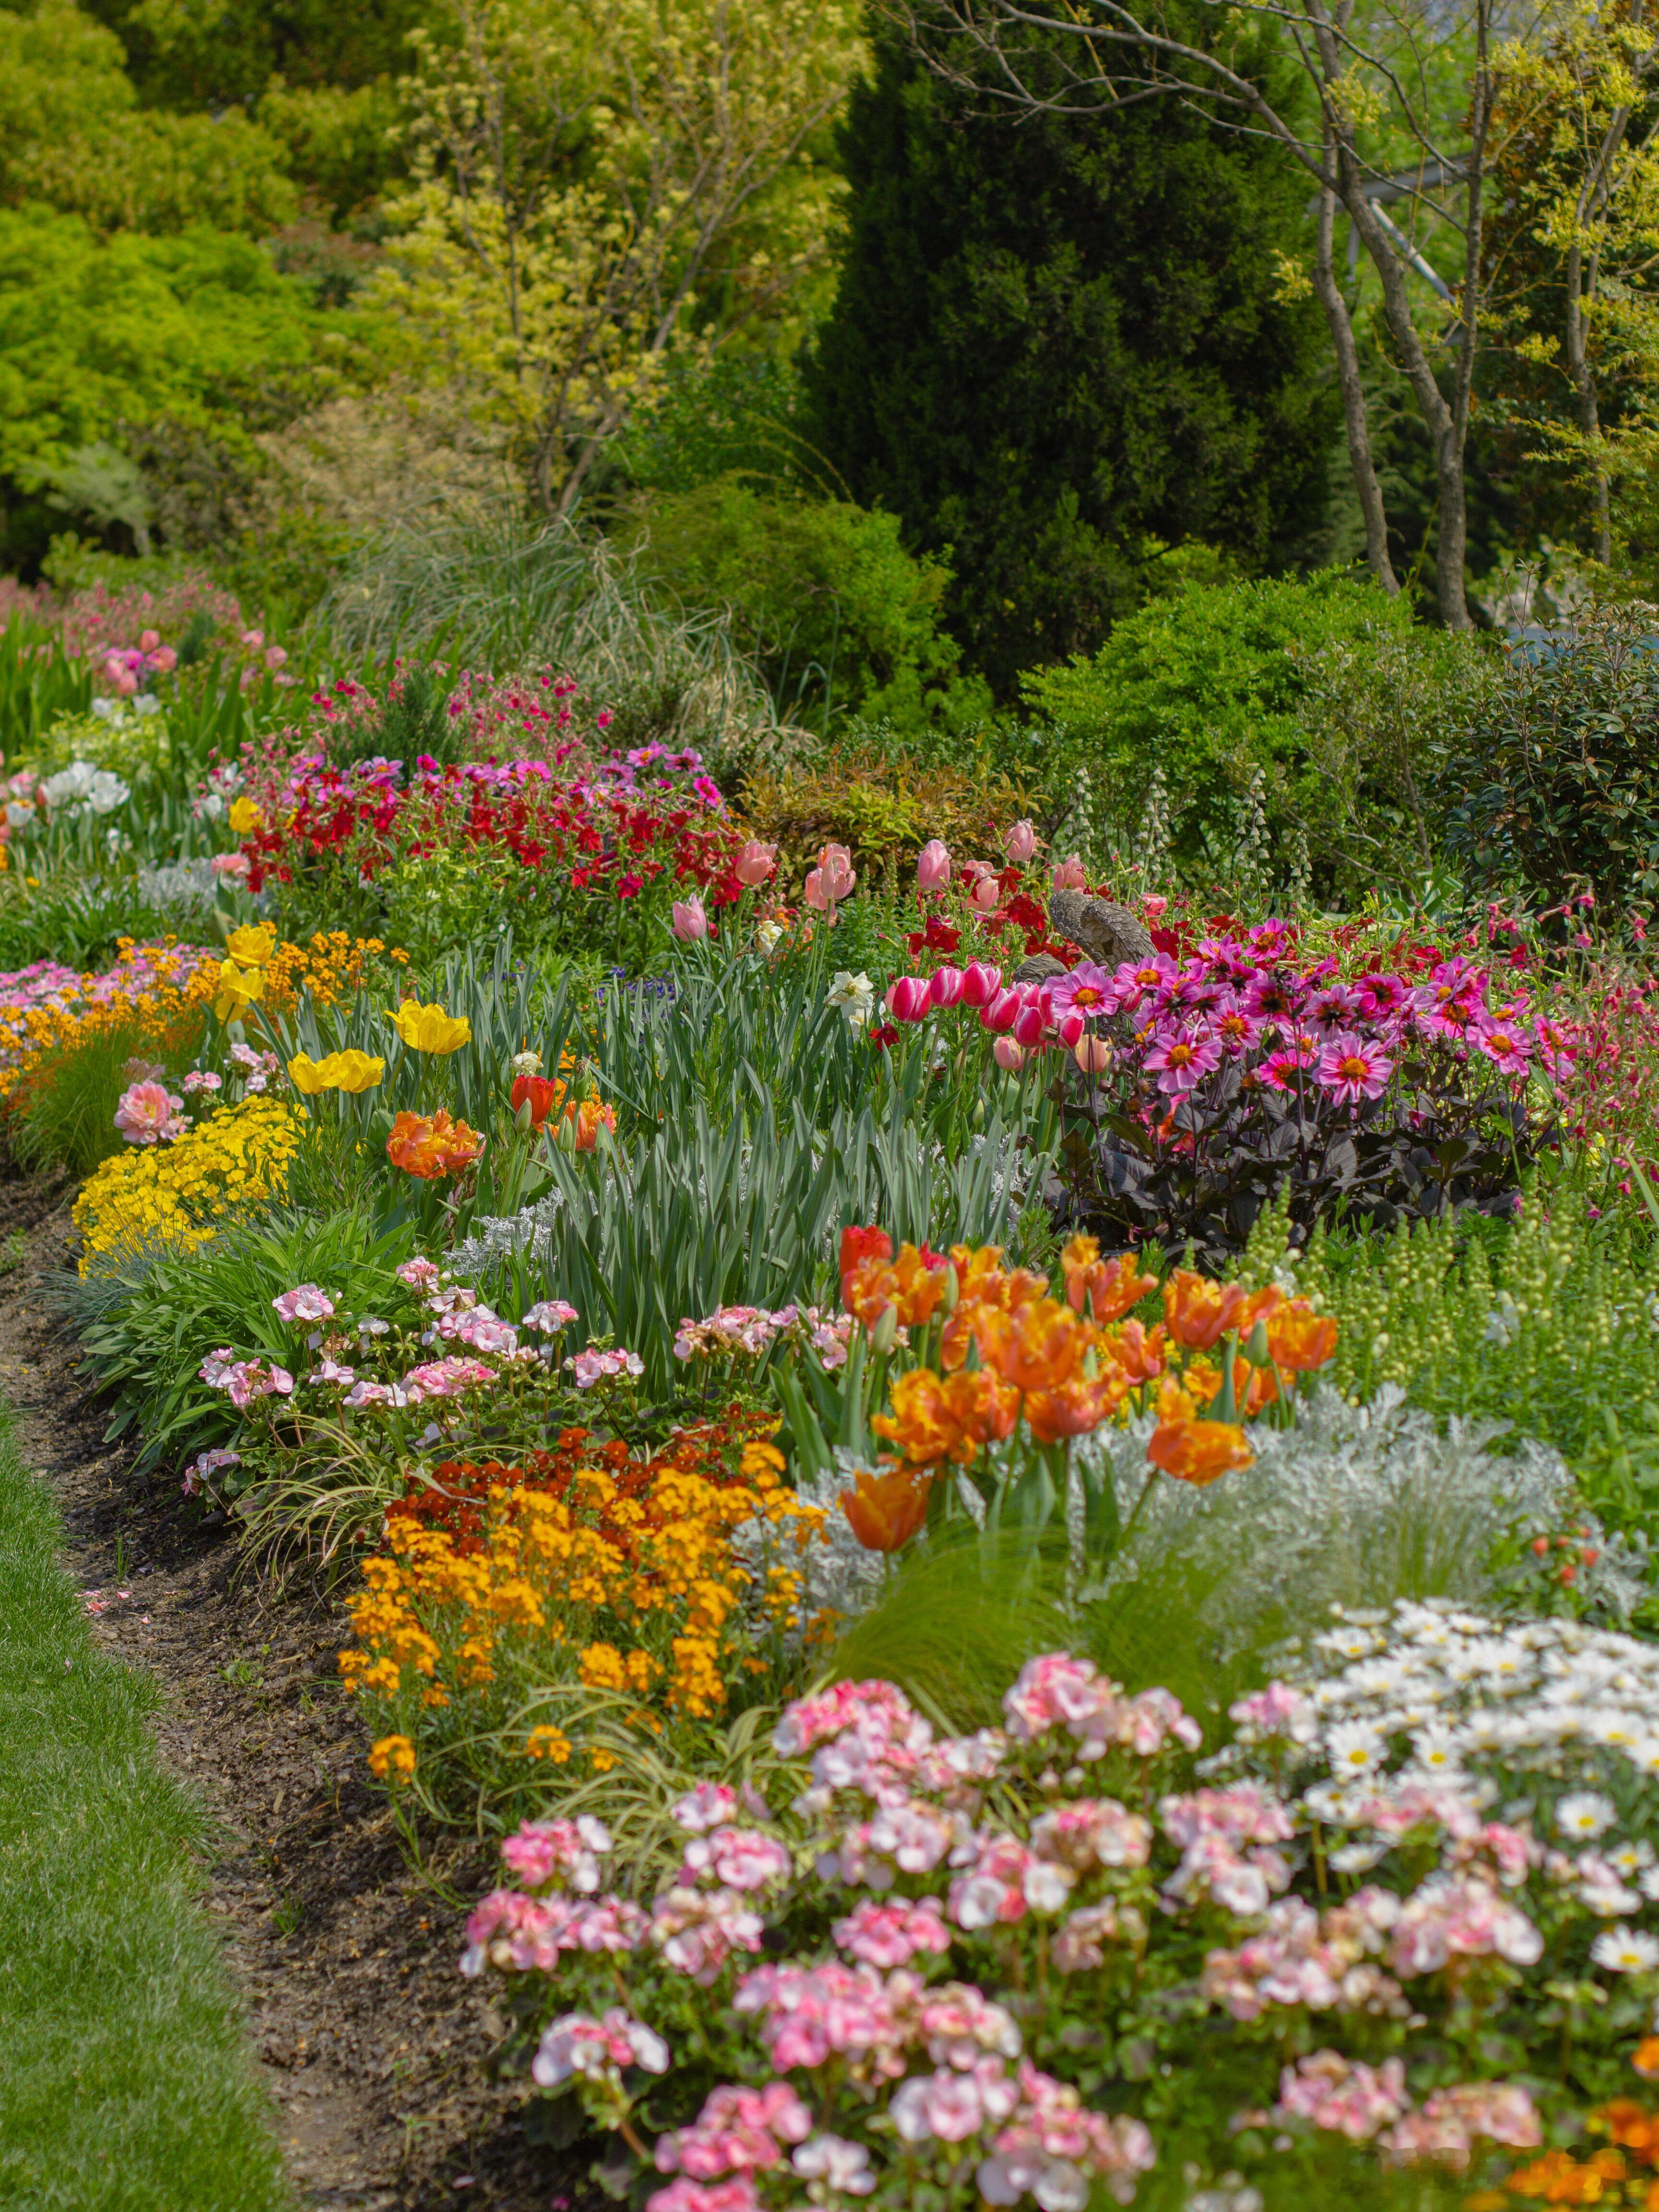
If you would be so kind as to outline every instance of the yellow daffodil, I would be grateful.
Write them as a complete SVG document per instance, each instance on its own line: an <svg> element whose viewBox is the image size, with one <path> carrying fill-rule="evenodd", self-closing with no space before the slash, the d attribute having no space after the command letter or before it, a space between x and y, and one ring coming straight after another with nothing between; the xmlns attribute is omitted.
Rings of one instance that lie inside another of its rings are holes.
<svg viewBox="0 0 1659 2212"><path fill-rule="evenodd" d="M289 1073L297 1090L308 1097L334 1089L356 1095L379 1085L385 1073L385 1060L351 1048L326 1055L319 1061L301 1053L288 1063Z"/></svg>
<svg viewBox="0 0 1659 2212"><path fill-rule="evenodd" d="M261 969L268 963L276 948L276 932L269 924L242 925L230 933L227 942L227 952L233 962L244 969Z"/></svg>
<svg viewBox="0 0 1659 2212"><path fill-rule="evenodd" d="M263 996L265 978L261 971L243 969L232 959L222 963L219 973L219 991L214 1005L215 1014L221 1022L228 1022L237 1018L248 1005L256 1002Z"/></svg>
<svg viewBox="0 0 1659 2212"><path fill-rule="evenodd" d="M255 832L262 826L263 817L261 811L255 802L246 797L240 797L233 802L228 812L228 825L233 834L240 837Z"/></svg>
<svg viewBox="0 0 1659 2212"><path fill-rule="evenodd" d="M411 998L389 1015L404 1044L415 1050L445 1056L469 1042L471 1036L470 1022L465 1017L450 1017L439 1005L422 1006Z"/></svg>

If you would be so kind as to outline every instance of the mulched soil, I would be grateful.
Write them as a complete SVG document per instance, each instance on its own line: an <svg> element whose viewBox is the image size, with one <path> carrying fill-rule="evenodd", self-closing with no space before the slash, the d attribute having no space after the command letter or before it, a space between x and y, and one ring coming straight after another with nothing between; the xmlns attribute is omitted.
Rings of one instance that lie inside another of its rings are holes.
<svg viewBox="0 0 1659 2212"><path fill-rule="evenodd" d="M179 1496L176 1477L136 1478L128 1447L105 1443L106 1413L77 1378L74 1335L41 1293L40 1273L68 1265L68 1191L15 1180L0 1182L0 1243L23 1231L23 1262L0 1279L0 1388L15 1409L24 1457L58 1496L68 1531L67 1566L82 1588L108 1602L92 1624L101 1645L159 1680L167 1700L155 1732L163 1762L200 1790L219 1825L218 1852L203 1869L205 1906L223 1928L228 1961L245 1998L250 2038L270 2090L297 2200L333 2212L431 2212L441 2206L562 2212L596 2200L584 2178L591 2153L532 2148L521 2128L521 2089L492 2081L487 2068L500 2031L485 1991L457 1974L463 1908L494 1880L495 1853L468 1839L426 1838L419 1869L404 1849L382 1797L367 1784L362 1729L338 1691L336 1656L346 1638L342 1608L295 1577L280 1591L248 1574L227 1520Z"/></svg>

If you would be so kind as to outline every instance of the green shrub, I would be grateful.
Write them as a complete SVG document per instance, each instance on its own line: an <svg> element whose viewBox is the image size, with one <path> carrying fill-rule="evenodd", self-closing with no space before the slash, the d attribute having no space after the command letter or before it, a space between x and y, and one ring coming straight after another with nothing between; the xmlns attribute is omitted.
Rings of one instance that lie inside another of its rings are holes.
<svg viewBox="0 0 1659 2212"><path fill-rule="evenodd" d="M1346 572L1322 571L1308 578L1223 583L1184 580L1185 555L1172 563L1178 585L1119 624L1098 653L1029 674L1020 685L1027 707L1054 726L1064 727L1078 760L1087 767L1110 817L1127 828L1138 823L1151 773L1159 769L1170 798L1173 853L1178 862L1218 861L1239 842L1241 807L1260 804L1285 872L1295 831L1327 818L1330 790L1299 715L1324 655L1338 648L1363 659L1413 637L1409 605Z"/></svg>
<svg viewBox="0 0 1659 2212"><path fill-rule="evenodd" d="M1517 881L1552 902L1574 881L1619 900L1659 892L1659 651L1650 610L1600 607L1557 640L1511 651L1504 680L1470 724L1445 768L1442 783L1449 804L1446 841L1474 885L1484 890Z"/></svg>

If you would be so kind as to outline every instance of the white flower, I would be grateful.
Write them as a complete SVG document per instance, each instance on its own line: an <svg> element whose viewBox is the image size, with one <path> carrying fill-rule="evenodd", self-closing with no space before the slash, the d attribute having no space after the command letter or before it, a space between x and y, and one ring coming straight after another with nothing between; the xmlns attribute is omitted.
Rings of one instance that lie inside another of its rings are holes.
<svg viewBox="0 0 1659 2212"><path fill-rule="evenodd" d="M1659 1939L1621 1924L1596 1936L1590 1949L1593 1963L1613 1972L1628 1973L1650 1972L1659 1967Z"/></svg>
<svg viewBox="0 0 1659 2212"><path fill-rule="evenodd" d="M1386 1744L1373 1728L1359 1723L1346 1723L1334 1727L1328 1735L1326 1749L1334 1774L1351 1776L1368 1773L1381 1764L1386 1753Z"/></svg>
<svg viewBox="0 0 1659 2212"><path fill-rule="evenodd" d="M1431 1726L1413 1735L1412 1745L1419 1769L1437 1776L1455 1775L1461 1771L1461 1737L1442 1727Z"/></svg>
<svg viewBox="0 0 1659 2212"><path fill-rule="evenodd" d="M826 1002L842 1012L850 1026L855 1029L862 1028L867 1024L875 1005L875 988L867 973L842 970L834 974Z"/></svg>
<svg viewBox="0 0 1659 2212"><path fill-rule="evenodd" d="M1573 1792L1562 1798L1556 1808L1556 1824L1563 1834L1591 1839L1602 1834L1616 1818L1616 1808L1607 1798L1595 1791Z"/></svg>
<svg viewBox="0 0 1659 2212"><path fill-rule="evenodd" d="M541 1054L532 1049L527 1049L513 1056L510 1064L514 1075L520 1077L533 1076L539 1073L542 1065Z"/></svg>

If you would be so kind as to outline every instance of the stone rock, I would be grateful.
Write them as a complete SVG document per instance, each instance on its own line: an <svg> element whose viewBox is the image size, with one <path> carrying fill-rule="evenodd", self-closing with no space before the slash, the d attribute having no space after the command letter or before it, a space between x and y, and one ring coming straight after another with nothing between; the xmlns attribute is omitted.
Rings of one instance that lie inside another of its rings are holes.
<svg viewBox="0 0 1659 2212"><path fill-rule="evenodd" d="M1063 890L1054 892L1048 908L1051 925L1057 934L1078 945L1092 962L1109 969L1125 963L1149 960L1156 950L1147 929L1134 914L1117 904L1074 890Z"/></svg>
<svg viewBox="0 0 1659 2212"><path fill-rule="evenodd" d="M1013 970L1011 981L1014 986L1040 985L1066 973L1065 964L1052 955L1039 953L1024 958Z"/></svg>

